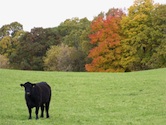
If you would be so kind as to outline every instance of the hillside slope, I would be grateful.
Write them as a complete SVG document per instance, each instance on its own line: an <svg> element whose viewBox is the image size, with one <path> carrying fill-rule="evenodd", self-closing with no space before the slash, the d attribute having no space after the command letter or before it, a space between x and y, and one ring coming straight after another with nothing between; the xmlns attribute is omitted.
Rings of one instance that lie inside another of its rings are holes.
<svg viewBox="0 0 166 125"><path fill-rule="evenodd" d="M30 71L10 70L0 69L0 97L1 101L0 106L0 125L27 125L31 124L36 125L80 125L84 124L89 125L130 125L164 125L166 122L166 68L163 69L152 70L146 71L126 73L89 73L83 72L79 73L71 72L50 72ZM24 88L20 88L20 84L28 81L33 82L37 82L44 81L48 82L52 88L52 98L50 108L50 119L43 118L36 121L35 118L35 111L33 108L32 120L28 120L28 111L25 103L24 96Z"/></svg>

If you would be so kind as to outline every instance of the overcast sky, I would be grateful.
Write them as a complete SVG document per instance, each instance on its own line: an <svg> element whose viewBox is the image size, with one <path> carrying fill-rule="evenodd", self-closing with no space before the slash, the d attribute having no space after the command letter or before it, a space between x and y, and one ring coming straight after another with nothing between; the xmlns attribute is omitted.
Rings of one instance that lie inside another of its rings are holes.
<svg viewBox="0 0 166 125"><path fill-rule="evenodd" d="M70 19L74 17L82 18L86 17L90 20L92 20L94 16L96 16L101 12L106 12L111 8L115 7L116 8L122 8L122 9L130 7L133 3L134 0L83 0L0 0L1 7L0 8L0 27L1 27L6 24L9 24L16 21L22 24L25 31L31 31L29 30L35 27L44 27L42 28L54 27L58 26L62 21L63 23L66 19ZM155 3L159 3L166 4L166 0L154 0Z"/></svg>

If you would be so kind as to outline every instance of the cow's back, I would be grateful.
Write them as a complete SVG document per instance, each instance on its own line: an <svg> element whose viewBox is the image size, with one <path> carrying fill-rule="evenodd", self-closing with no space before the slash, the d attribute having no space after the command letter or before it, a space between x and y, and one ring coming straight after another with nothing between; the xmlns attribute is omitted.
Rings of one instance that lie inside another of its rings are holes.
<svg viewBox="0 0 166 125"><path fill-rule="evenodd" d="M39 87L41 93L42 99L42 103L44 103L50 101L51 97L51 87L45 82L41 82L36 84L37 86L38 87Z"/></svg>

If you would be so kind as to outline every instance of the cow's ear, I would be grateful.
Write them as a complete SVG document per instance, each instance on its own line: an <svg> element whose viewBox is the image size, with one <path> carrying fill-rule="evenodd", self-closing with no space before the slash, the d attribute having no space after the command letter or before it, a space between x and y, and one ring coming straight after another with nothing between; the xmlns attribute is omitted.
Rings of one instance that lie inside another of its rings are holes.
<svg viewBox="0 0 166 125"><path fill-rule="evenodd" d="M20 84L21 87L24 87L24 84Z"/></svg>

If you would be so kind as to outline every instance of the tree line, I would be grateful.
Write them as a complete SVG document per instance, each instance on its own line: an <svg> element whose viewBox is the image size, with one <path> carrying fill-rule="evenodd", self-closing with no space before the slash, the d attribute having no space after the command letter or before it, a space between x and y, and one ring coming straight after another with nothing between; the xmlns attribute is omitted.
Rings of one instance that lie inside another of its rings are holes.
<svg viewBox="0 0 166 125"><path fill-rule="evenodd" d="M106 14L102 12L91 21L86 18L81 19L77 18L67 19L58 26L51 28L44 28L40 27L34 28L29 32L23 31L23 25L17 22L14 22L10 24L3 25L0 29L0 67L27 70L38 70L61 71L78 71L101 72L122 72L143 70L166 67L166 5L154 4L152 0L135 0L133 5L128 10L126 13L121 9L117 8L110 8Z"/></svg>

